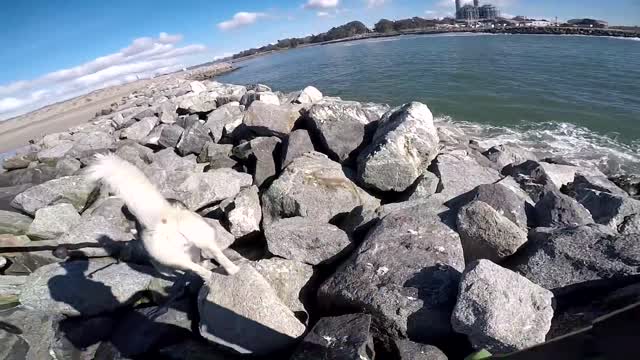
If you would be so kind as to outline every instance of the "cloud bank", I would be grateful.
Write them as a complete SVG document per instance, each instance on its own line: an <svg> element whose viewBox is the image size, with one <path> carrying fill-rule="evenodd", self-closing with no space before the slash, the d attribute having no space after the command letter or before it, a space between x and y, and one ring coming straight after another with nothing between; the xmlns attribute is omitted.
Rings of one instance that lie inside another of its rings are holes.
<svg viewBox="0 0 640 360"><path fill-rule="evenodd" d="M308 0L306 4L303 7L306 9L324 10L328 9L332 9L336 8L339 4L339 0Z"/></svg>
<svg viewBox="0 0 640 360"><path fill-rule="evenodd" d="M266 14L257 12L238 12L229 20L221 22L217 25L220 30L225 31L230 30L249 25L253 24L260 18L266 16Z"/></svg>
<svg viewBox="0 0 640 360"><path fill-rule="evenodd" d="M195 44L179 47L175 47L182 39L182 35L172 35L162 32L156 38L146 37L137 38L127 47L115 53L110 54L71 68L55 71L32 80L22 80L0 86L0 119L6 119L36 109L45 105L64 100L90 92L97 89L133 81L139 78L147 78L175 71L184 67L183 62L187 56L200 53L206 50L205 45Z"/></svg>

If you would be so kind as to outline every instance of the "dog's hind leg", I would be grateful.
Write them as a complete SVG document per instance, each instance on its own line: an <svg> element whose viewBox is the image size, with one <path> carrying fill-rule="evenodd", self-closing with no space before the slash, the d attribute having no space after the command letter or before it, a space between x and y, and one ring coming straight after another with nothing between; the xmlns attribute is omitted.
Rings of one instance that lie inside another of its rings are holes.
<svg viewBox="0 0 640 360"><path fill-rule="evenodd" d="M233 275L239 271L239 267L226 257L223 253L215 244L209 243L203 243L205 244L200 244L207 253L213 257L216 262L222 266L229 275Z"/></svg>

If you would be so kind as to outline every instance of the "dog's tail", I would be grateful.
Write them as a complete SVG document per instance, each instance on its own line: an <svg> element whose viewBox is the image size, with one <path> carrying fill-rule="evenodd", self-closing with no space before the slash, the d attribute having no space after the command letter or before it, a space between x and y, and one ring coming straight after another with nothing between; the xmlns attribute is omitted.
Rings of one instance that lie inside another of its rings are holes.
<svg viewBox="0 0 640 360"><path fill-rule="evenodd" d="M141 170L132 164L115 155L96 155L96 160L88 169L86 174L89 179L93 181L102 181L119 197L123 200L133 215L146 227L152 227L160 221L163 211L170 205L155 186L151 183Z"/></svg>

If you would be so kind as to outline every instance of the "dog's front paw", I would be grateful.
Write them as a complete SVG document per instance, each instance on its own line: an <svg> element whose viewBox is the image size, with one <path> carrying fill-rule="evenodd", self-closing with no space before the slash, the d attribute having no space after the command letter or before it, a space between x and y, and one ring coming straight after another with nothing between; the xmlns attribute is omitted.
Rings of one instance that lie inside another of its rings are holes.
<svg viewBox="0 0 640 360"><path fill-rule="evenodd" d="M225 272L226 271L228 275L233 275L237 273L240 269L241 268L234 264L231 264L231 265L225 268Z"/></svg>

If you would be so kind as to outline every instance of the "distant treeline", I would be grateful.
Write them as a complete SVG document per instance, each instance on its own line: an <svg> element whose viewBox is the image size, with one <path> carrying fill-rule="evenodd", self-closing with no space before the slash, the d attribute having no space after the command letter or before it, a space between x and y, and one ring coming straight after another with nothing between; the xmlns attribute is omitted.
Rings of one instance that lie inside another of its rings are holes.
<svg viewBox="0 0 640 360"><path fill-rule="evenodd" d="M455 20L451 18L445 18L441 20L433 19L426 19L418 17L414 17L412 18L404 19L393 21L385 19L381 19L374 27L375 32L382 33L400 32L402 31L420 29L432 28L438 25L448 24L452 25L455 24Z"/></svg>

